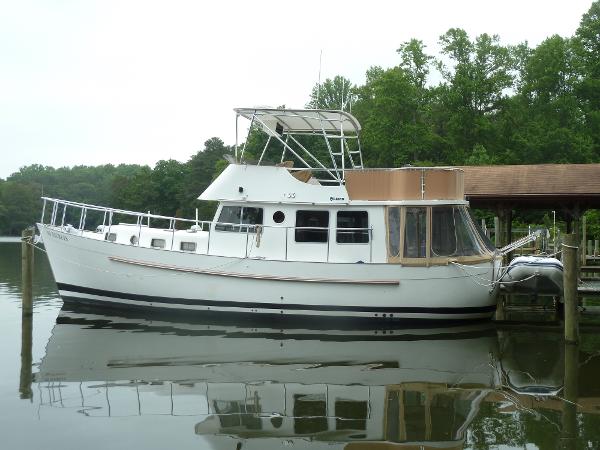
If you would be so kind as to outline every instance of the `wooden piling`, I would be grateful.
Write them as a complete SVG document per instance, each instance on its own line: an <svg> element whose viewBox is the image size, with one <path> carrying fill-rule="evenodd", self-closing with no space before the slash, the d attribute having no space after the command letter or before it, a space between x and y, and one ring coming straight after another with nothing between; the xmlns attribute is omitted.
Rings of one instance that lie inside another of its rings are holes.
<svg viewBox="0 0 600 450"><path fill-rule="evenodd" d="M34 250L33 246L34 228L30 227L22 231L21 259L22 303L22 313L25 315L31 315L33 308L33 295L32 291L34 263Z"/></svg>
<svg viewBox="0 0 600 450"><path fill-rule="evenodd" d="M578 257L577 246L578 240L576 234L571 233L563 235L563 241L562 248L564 272L563 271L564 282L564 331L565 341L569 343L577 343L579 338L578 327L578 301L577 294L578 264Z"/></svg>
<svg viewBox="0 0 600 450"><path fill-rule="evenodd" d="M32 399L32 387L32 338L33 318L31 314L25 314L23 311L22 316L22 327L21 356L20 381L19 386L20 398L25 399Z"/></svg>
<svg viewBox="0 0 600 450"><path fill-rule="evenodd" d="M22 326L20 383L19 390L21 398L26 399L32 399L32 394L31 384L32 382L32 335L33 319L32 315L33 309L33 287L34 255L33 240L35 232L34 228L30 227L22 231L21 253L22 311Z"/></svg>
<svg viewBox="0 0 600 450"><path fill-rule="evenodd" d="M562 424L560 449L577 449L577 444L578 431L577 422L578 383L579 371L579 346L568 343L565 343L564 350L565 354L564 381L562 417Z"/></svg>

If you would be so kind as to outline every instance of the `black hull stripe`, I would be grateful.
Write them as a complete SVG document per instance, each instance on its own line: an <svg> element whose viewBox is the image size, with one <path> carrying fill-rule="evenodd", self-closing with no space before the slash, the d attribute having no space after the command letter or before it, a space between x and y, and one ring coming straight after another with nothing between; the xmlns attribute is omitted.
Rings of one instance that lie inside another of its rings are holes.
<svg viewBox="0 0 600 450"><path fill-rule="evenodd" d="M412 313L435 314L467 314L490 313L496 310L496 305L476 307L384 307L350 306L318 305L273 303L220 301L196 299L172 298L117 292L62 283L56 283L59 290L86 294L97 295L112 298L157 303L234 308L257 309L290 310L335 311L376 313Z"/></svg>

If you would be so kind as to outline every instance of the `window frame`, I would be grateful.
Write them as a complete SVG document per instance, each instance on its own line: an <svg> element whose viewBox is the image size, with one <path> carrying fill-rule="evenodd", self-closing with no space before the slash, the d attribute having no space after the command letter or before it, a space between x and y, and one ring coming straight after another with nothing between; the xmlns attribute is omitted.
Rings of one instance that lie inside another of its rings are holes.
<svg viewBox="0 0 600 450"><path fill-rule="evenodd" d="M166 247L166 239L162 238L151 238L150 247L156 249L165 249ZM155 242L156 241L162 241L163 243L163 245L162 246L158 246L154 244Z"/></svg>
<svg viewBox="0 0 600 450"><path fill-rule="evenodd" d="M421 266L446 265L453 261L463 263L490 262L494 257L494 253L481 243L481 239L478 232L473 227L476 225L470 216L468 206L463 204L452 203L441 205L388 205L385 209L385 218L386 254L388 263L394 263L409 266ZM460 209L459 213L469 218L467 221L468 226L473 236L474 243L480 247L481 253L470 255L438 256L434 254L431 247L432 231L432 222L433 208L445 206ZM418 258L412 257L406 257L404 250L406 234L406 209L417 207L425 208L427 212L426 243L426 256ZM389 212L391 208L398 208L400 211L400 222L399 226L400 240L400 253L394 256L390 251L390 235Z"/></svg>
<svg viewBox="0 0 600 450"><path fill-rule="evenodd" d="M191 241L180 241L180 251L187 252L194 252L194 254L197 250L197 242ZM193 245L193 249L191 250L182 248L184 244L191 244Z"/></svg>
<svg viewBox="0 0 600 450"><path fill-rule="evenodd" d="M264 225L264 208L257 206L227 205L222 205L220 210L218 219L214 223L214 231L229 233L256 233L256 227L259 225ZM240 208L239 218L240 221L237 225L229 222L220 222L221 214L222 216L224 208ZM248 223L244 223L244 213L245 209L254 209L258 210L261 222L252 224Z"/></svg>
<svg viewBox="0 0 600 450"><path fill-rule="evenodd" d="M337 210L335 216L336 224L335 231L335 245L369 245L371 242L371 231L369 219L369 214L367 210ZM346 228L360 228L362 227L339 227L339 213L345 214L358 213L364 213L366 216L367 227L363 230L357 230L343 231ZM353 235L366 235L366 241L360 242L339 242L338 240L340 231L342 229L342 234L347 233Z"/></svg>
<svg viewBox="0 0 600 450"><path fill-rule="evenodd" d="M294 244L330 244L330 210L322 209L303 209L301 210L299 209L295 211L294 234ZM327 214L327 227L314 227L318 229L310 230L304 230L301 228L311 228L307 226L298 226L298 213L323 213ZM305 233L320 233L325 232L325 240L320 241L312 240L298 240L298 232Z"/></svg>

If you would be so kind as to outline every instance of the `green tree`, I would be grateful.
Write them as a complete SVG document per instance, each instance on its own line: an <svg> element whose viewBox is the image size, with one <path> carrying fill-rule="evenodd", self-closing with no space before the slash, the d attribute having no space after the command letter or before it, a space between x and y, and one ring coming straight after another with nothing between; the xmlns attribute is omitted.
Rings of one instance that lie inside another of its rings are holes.
<svg viewBox="0 0 600 450"><path fill-rule="evenodd" d="M423 93L418 86L414 84L412 75L399 66L385 71L377 67L368 70L366 84L357 90L357 101L353 111L363 126L362 137L364 149L368 149L364 156L370 166L399 166L407 164L417 164L421 161L437 159L436 136L432 133L432 128L427 116L429 109L427 93Z"/></svg>
<svg viewBox="0 0 600 450"><path fill-rule="evenodd" d="M214 179L226 166L225 156L228 155L232 156L234 152L233 148L224 144L220 138L214 137L207 140L204 144L204 149L196 153L186 164L188 168L183 181L180 193L178 197L181 208L182 214L188 217L194 217L196 207L202 220L212 220L216 205L212 203L200 202L197 198L210 184Z"/></svg>
<svg viewBox="0 0 600 450"><path fill-rule="evenodd" d="M584 117L574 90L578 77L575 70L574 54L571 40L555 35L544 41L530 53L521 70L521 84L519 93L514 97L513 106L520 109L520 118L512 129L514 144L519 147L521 158L518 162L538 163L549 162L569 163L574 162L589 162L593 160L593 144L584 126Z"/></svg>
<svg viewBox="0 0 600 450"><path fill-rule="evenodd" d="M442 54L449 62L438 61L438 67L445 81L439 92L444 105L448 112L447 134L453 153L450 163L461 164L477 144L483 145L493 154L496 150L494 144L497 138L495 124L495 116L502 108L508 96L507 90L512 87L514 76L514 59L510 48L500 44L498 35L491 36L485 33L478 36L472 41L463 29L452 28L439 38L442 49Z"/></svg>
<svg viewBox="0 0 600 450"><path fill-rule="evenodd" d="M355 98L354 92L355 88L352 84L350 80L342 76L337 75L332 79L327 79L321 84L317 83L312 90L309 101L306 106L312 109L327 109L347 111L351 111Z"/></svg>
<svg viewBox="0 0 600 450"><path fill-rule="evenodd" d="M577 58L575 62L579 80L575 88L584 113L585 126L593 143L594 158L597 160L600 156L600 1L594 1L587 13L583 15L582 19L573 39L573 47Z"/></svg>

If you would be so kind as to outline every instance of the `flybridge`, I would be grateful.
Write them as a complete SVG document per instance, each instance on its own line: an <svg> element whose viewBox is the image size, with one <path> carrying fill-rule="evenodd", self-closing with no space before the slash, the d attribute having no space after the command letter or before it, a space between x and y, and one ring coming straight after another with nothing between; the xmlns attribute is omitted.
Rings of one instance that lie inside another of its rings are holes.
<svg viewBox="0 0 600 450"><path fill-rule="evenodd" d="M275 154L281 165L300 164L298 168L289 167L291 171L311 170L319 174L318 181L322 184L344 184L346 169L363 169L363 162L359 136L361 128L357 119L347 112L332 110L275 109L267 108L236 108L236 138L238 134L238 120L240 116L251 121L248 136L255 129L261 129L268 137L256 164L261 165ZM246 146L248 139L240 148L236 139L236 163L246 163ZM322 138L319 142L311 141L310 136Z"/></svg>

